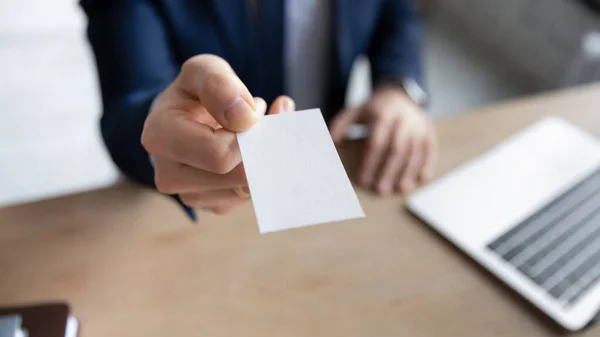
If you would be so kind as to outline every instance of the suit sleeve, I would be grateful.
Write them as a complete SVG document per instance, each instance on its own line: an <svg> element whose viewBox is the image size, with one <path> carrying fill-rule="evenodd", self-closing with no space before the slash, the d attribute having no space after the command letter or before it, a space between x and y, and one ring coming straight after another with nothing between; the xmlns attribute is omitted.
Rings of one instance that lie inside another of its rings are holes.
<svg viewBox="0 0 600 337"><path fill-rule="evenodd" d="M125 175L134 180L154 188L153 170L148 154L141 145L141 135L144 123L153 99L175 79L178 69L170 43L165 24L155 3L150 0L82 0L80 4L88 18L87 35L92 48L96 63L102 98L103 111L101 121L101 131L104 142L114 162Z"/></svg>
<svg viewBox="0 0 600 337"><path fill-rule="evenodd" d="M373 84L375 85L391 81L396 81L406 78L411 78L417 81L420 85L424 86L422 63L422 28L421 21L416 9L414 0L383 0L377 24L368 53L371 64Z"/></svg>

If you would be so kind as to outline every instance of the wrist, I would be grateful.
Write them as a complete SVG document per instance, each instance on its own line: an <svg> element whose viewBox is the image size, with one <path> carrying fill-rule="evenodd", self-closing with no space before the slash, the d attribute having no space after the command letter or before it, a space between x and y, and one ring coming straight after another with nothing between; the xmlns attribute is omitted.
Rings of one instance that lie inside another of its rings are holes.
<svg viewBox="0 0 600 337"><path fill-rule="evenodd" d="M384 109L392 107L405 107L414 110L423 111L423 107L412 99L403 88L392 84L384 84L375 88L369 100L371 106L377 106L381 109Z"/></svg>
<svg viewBox="0 0 600 337"><path fill-rule="evenodd" d="M384 92L395 92L402 95L421 107L424 108L429 104L429 95L418 82L418 81L412 78L405 78L394 80L388 80L381 83L376 86L374 90L374 94Z"/></svg>

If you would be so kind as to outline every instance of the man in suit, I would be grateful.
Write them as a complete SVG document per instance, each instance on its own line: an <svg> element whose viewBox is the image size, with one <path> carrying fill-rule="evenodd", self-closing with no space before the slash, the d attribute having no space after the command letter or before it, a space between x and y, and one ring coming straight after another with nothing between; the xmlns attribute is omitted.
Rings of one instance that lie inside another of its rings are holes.
<svg viewBox="0 0 600 337"><path fill-rule="evenodd" d="M412 0L82 0L81 5L89 18L88 35L95 56L102 94L103 110L101 129L105 143L115 163L129 177L165 193L175 195L186 205L223 214L249 197L243 167L234 132L247 130L267 111L267 102L272 102L269 113L277 113L320 106L335 142L342 141L350 124L363 123L369 127L369 133L358 181L364 187L386 195L412 191L418 183L431 177L436 155L435 133L422 108L426 95L422 89L421 48L421 25ZM359 107L343 107L352 62L361 54L367 55L371 63L374 91L366 103Z"/></svg>

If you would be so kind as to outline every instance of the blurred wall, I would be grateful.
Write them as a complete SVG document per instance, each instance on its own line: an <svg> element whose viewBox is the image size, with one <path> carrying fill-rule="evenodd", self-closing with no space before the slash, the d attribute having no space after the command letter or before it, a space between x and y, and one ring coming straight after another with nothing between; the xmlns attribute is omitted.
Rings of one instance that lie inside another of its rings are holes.
<svg viewBox="0 0 600 337"><path fill-rule="evenodd" d="M84 20L74 0L0 0L0 204L11 203L71 192L109 184L116 180L117 174L101 145L97 127L99 115L99 103L92 62L83 34Z"/></svg>
<svg viewBox="0 0 600 337"><path fill-rule="evenodd" d="M546 88L560 88L565 84L582 53L582 39L587 33L600 31L600 16L581 4L578 0L437 0L437 10L447 12L453 22L482 45L496 53L503 63L509 63L525 75L543 83Z"/></svg>

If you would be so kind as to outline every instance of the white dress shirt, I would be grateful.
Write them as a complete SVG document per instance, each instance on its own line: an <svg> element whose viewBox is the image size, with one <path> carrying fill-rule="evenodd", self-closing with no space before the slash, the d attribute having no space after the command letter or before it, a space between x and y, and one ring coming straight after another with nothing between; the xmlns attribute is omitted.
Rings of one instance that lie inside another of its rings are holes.
<svg viewBox="0 0 600 337"><path fill-rule="evenodd" d="M327 73L330 59L330 0L285 0L285 6L284 20L285 30L284 51L285 91L287 95L294 99L297 109L321 108L326 98Z"/></svg>

